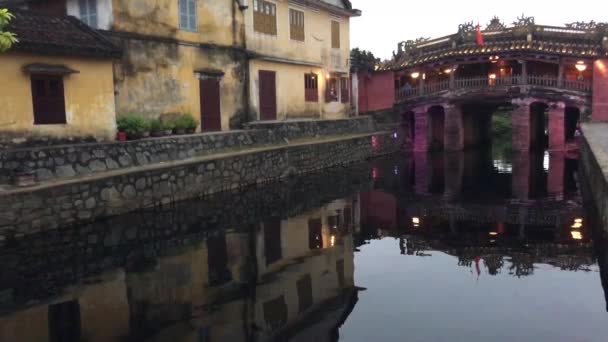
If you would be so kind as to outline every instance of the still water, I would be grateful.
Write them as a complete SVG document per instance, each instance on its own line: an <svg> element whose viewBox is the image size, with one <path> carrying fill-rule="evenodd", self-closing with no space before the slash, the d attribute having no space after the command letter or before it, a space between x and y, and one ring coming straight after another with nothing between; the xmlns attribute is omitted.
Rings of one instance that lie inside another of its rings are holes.
<svg viewBox="0 0 608 342"><path fill-rule="evenodd" d="M151 211L139 212L78 227L45 233L14 242L0 252L0 341L316 341L606 341L608 330L604 284L608 286L608 259L592 215L585 211L578 191L577 156L543 153L506 158L488 151L449 154L397 156L234 193L202 198Z"/></svg>

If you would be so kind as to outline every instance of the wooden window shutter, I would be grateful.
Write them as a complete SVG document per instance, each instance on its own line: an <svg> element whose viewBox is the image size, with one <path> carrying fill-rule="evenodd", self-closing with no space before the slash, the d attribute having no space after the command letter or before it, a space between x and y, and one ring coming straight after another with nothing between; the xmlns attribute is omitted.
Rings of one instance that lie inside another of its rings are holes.
<svg viewBox="0 0 608 342"><path fill-rule="evenodd" d="M305 74L305 101L308 102L318 102L318 78L316 74L312 73L308 74Z"/></svg>
<svg viewBox="0 0 608 342"><path fill-rule="evenodd" d="M341 81L341 102L344 103L348 103L350 102L349 85L349 78L342 78Z"/></svg>
<svg viewBox="0 0 608 342"><path fill-rule="evenodd" d="M298 41L305 41L304 18L304 12L298 10L290 9L290 39Z"/></svg>
<svg viewBox="0 0 608 342"><path fill-rule="evenodd" d="M254 30L257 32L273 35L277 35L276 9L276 5L272 3L262 0L254 0Z"/></svg>
<svg viewBox="0 0 608 342"><path fill-rule="evenodd" d="M31 87L34 116L34 124L66 124L66 118L64 92L63 76L39 75L31 75Z"/></svg>
<svg viewBox="0 0 608 342"><path fill-rule="evenodd" d="M340 23L336 21L332 21L331 24L331 40L332 48L340 48Z"/></svg>
<svg viewBox="0 0 608 342"><path fill-rule="evenodd" d="M326 90L325 97L326 103L338 101L338 89L337 78L332 77L327 80L326 85Z"/></svg>

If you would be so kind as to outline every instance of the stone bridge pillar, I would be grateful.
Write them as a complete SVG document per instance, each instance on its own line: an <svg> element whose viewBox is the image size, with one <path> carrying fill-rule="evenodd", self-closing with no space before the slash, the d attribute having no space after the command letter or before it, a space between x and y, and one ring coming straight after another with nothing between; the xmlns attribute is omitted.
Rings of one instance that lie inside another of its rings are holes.
<svg viewBox="0 0 608 342"><path fill-rule="evenodd" d="M449 151L459 151L464 149L464 130L463 113L460 106L448 104L443 105L445 115L444 142L444 150Z"/></svg>
<svg viewBox="0 0 608 342"><path fill-rule="evenodd" d="M549 150L554 151L563 151L565 148L565 104L561 102L549 104L548 121L549 146Z"/></svg>
<svg viewBox="0 0 608 342"><path fill-rule="evenodd" d="M527 152L530 150L531 142L531 122L530 105L527 103L523 103L514 105L516 106L511 115L512 125L512 147L515 152Z"/></svg>
<svg viewBox="0 0 608 342"><path fill-rule="evenodd" d="M512 194L514 198L521 200L525 200L529 199L530 193L530 182L531 170L530 157L529 153L518 153L513 156L512 165Z"/></svg>
<svg viewBox="0 0 608 342"><path fill-rule="evenodd" d="M549 156L549 169L548 174L547 189L550 196L555 198L559 200L563 199L564 190L565 174L565 154L562 152L551 152Z"/></svg>
<svg viewBox="0 0 608 342"><path fill-rule="evenodd" d="M414 183L415 181L414 189L415 194L424 194L428 193L428 155L426 151L422 152L416 152L413 154L414 162Z"/></svg>
<svg viewBox="0 0 608 342"><path fill-rule="evenodd" d="M414 137L413 142L414 152L424 152L428 151L429 139L429 120L427 111L427 107L420 107L413 110L414 116Z"/></svg>

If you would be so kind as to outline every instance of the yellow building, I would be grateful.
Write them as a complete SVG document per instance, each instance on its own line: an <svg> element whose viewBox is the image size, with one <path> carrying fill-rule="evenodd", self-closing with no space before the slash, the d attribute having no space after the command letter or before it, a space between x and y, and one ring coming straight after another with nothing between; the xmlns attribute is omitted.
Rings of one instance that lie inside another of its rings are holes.
<svg viewBox="0 0 608 342"><path fill-rule="evenodd" d="M22 142L26 140L80 138L111 139L115 134L115 108L112 65L114 58L120 56L120 50L107 39L74 18L41 14L23 10L11 10L15 16L7 30L16 34L19 40L9 52L0 54L0 75L2 75L2 93L0 97L0 137L5 142Z"/></svg>
<svg viewBox="0 0 608 342"><path fill-rule="evenodd" d="M259 120L267 120L309 117L314 118L339 118L347 116L350 108L350 83L349 79L350 57L349 21L351 17L360 15L360 11L353 9L349 0L311 0L299 1L277 0L252 0L250 8L244 13L246 44L252 55L249 65L249 83L250 90L249 105L254 117Z"/></svg>

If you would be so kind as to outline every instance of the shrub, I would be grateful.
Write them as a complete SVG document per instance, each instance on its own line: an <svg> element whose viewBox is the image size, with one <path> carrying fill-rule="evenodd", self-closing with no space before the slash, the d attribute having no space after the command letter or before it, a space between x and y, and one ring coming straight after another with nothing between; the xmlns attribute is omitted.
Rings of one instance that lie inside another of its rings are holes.
<svg viewBox="0 0 608 342"><path fill-rule="evenodd" d="M150 123L142 117L138 115L134 114L128 114L123 116L122 116L117 119L117 127L119 131L127 132L125 133L129 134L142 134L150 129Z"/></svg>
<svg viewBox="0 0 608 342"><path fill-rule="evenodd" d="M195 129L198 125L197 121L194 118L191 114L186 113L177 118L174 123L175 123L175 128L180 129Z"/></svg>
<svg viewBox="0 0 608 342"><path fill-rule="evenodd" d="M155 119L150 121L150 130L153 131L161 131L165 129L162 122L161 123L160 119Z"/></svg>

